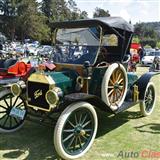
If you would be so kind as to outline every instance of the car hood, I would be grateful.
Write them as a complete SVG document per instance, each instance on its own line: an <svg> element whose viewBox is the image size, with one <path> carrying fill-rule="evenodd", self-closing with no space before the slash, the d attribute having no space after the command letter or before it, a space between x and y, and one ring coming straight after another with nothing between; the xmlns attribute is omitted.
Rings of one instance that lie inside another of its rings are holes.
<svg viewBox="0 0 160 160"><path fill-rule="evenodd" d="M155 56L145 56L144 55L143 60L153 60Z"/></svg>
<svg viewBox="0 0 160 160"><path fill-rule="evenodd" d="M52 85L51 84L55 86L56 87L62 88L60 89L62 90L64 94L68 94L74 92L75 88L76 78L77 78L76 74L72 73L69 71L63 71L61 72L49 72L41 73L37 72L32 74L29 78L28 81L34 82L34 85L41 83L48 85Z"/></svg>

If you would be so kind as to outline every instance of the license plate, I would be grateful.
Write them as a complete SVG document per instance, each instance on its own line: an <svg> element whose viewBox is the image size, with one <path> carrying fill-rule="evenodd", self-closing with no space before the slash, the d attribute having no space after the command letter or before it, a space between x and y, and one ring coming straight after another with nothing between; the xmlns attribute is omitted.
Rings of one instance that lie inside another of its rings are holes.
<svg viewBox="0 0 160 160"><path fill-rule="evenodd" d="M23 120L26 112L25 110L22 110L18 108L13 107L11 110L10 115L10 116L17 117L22 120Z"/></svg>

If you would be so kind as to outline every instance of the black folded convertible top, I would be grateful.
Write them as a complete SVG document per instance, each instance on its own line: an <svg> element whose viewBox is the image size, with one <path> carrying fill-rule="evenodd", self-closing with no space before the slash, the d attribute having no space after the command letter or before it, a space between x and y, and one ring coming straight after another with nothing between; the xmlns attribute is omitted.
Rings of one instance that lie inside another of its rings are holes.
<svg viewBox="0 0 160 160"><path fill-rule="evenodd" d="M103 27L111 27L111 28L124 30L129 32L133 32L134 31L133 26L123 19L124 18L118 17L98 17L100 18L87 19L72 21L56 22L55 22L50 25L54 28L66 28L83 27L87 27L92 26L99 25Z"/></svg>

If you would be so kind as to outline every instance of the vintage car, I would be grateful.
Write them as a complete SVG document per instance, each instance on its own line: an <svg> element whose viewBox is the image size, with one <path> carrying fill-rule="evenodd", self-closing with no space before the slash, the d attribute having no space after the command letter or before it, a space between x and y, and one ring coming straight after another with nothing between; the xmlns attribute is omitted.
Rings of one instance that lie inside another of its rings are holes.
<svg viewBox="0 0 160 160"><path fill-rule="evenodd" d="M104 18L99 18L83 20L62 22L58 22L51 24L52 27L55 46L55 51L53 59L54 63L53 71L47 71L43 65L39 65L37 71L29 76L26 81L21 80L11 86L11 90L5 90L0 96L0 132L6 133L15 131L23 126L25 119L53 126L54 123L55 125L53 137L54 141L54 147L59 156L65 159L74 159L82 156L89 150L95 138L97 132L98 122L96 109L98 109L111 114L116 114L123 111L136 104L140 104L140 109L143 116L147 116L151 114L155 105L155 89L154 85L150 80L155 73L150 72L143 75L139 78L135 73L127 73L128 62L130 58L129 53L133 32L133 27L120 17L108 17ZM78 57L73 53L78 51L81 52Z"/></svg>

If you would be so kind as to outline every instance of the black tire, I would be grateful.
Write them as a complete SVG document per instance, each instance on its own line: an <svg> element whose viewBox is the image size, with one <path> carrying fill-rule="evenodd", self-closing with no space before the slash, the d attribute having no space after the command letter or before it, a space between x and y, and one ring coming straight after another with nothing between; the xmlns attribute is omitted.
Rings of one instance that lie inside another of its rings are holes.
<svg viewBox="0 0 160 160"><path fill-rule="evenodd" d="M84 155L90 148L95 138L97 131L98 122L97 120L97 116L96 112L94 108L91 104L84 102L78 102L68 106L62 113L59 118L55 127L54 134L54 145L57 152L59 156L65 159L73 159L78 158Z"/></svg>
<svg viewBox="0 0 160 160"><path fill-rule="evenodd" d="M145 93L144 99L140 104L140 109L141 113L143 116L147 116L151 115L151 114L153 111L155 106L156 98L155 86L154 86L153 82L149 82L146 88Z"/></svg>
<svg viewBox="0 0 160 160"><path fill-rule="evenodd" d="M8 133L13 132L19 129L23 126L25 118L27 113L26 106L25 102L21 96L17 97L13 96L10 90L8 89L4 89L6 90L1 91L0 96L0 133ZM23 120L17 117L14 117L10 115L11 110L13 107L13 106L18 108L24 111L25 113L24 118Z"/></svg>

